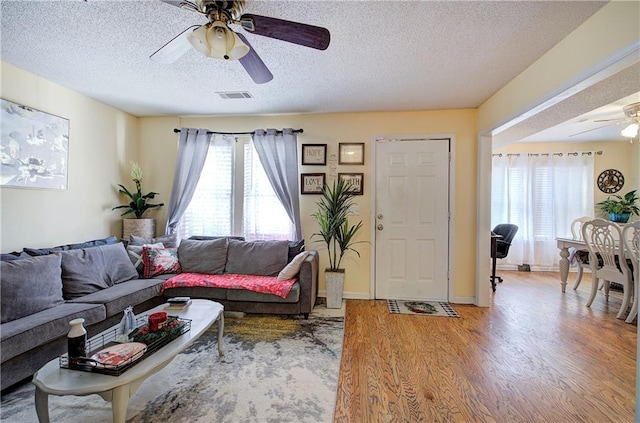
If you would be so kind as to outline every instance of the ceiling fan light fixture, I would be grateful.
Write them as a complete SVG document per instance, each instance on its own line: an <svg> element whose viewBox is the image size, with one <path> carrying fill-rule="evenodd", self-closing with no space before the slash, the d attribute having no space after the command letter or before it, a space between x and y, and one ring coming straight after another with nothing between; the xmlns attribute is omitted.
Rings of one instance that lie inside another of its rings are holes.
<svg viewBox="0 0 640 423"><path fill-rule="evenodd" d="M624 137L633 139L634 138L638 135L639 128L639 124L637 123L632 123L623 129L620 134Z"/></svg>
<svg viewBox="0 0 640 423"><path fill-rule="evenodd" d="M188 35L189 40L193 47L202 54L208 57L230 60L237 60L245 56L249 51L249 47L240 39L236 33L229 29L227 25L221 21L215 21L197 29Z"/></svg>

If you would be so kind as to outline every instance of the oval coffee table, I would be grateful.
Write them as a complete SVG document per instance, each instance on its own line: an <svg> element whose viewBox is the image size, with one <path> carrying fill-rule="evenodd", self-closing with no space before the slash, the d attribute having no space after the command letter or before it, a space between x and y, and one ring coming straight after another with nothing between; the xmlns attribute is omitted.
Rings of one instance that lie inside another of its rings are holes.
<svg viewBox="0 0 640 423"><path fill-rule="evenodd" d="M194 300L188 308L179 311L173 310L168 311L169 315L191 320L191 327L189 331L183 334L126 371L121 376L113 376L104 374L60 368L59 359L52 360L35 374L32 383L36 386L35 395L36 410L40 423L49 423L48 402L48 395L63 396L67 395L82 396L94 394L100 395L104 400L112 402L113 423L124 423L126 419L126 414L129 398L133 396L144 380L169 364L177 354L189 347L197 339L216 321L218 321L218 351L220 356L224 354L222 341L224 324L223 305L209 300ZM149 314L158 311L163 311L167 304L163 304L144 313ZM114 330L110 329L105 332Z"/></svg>

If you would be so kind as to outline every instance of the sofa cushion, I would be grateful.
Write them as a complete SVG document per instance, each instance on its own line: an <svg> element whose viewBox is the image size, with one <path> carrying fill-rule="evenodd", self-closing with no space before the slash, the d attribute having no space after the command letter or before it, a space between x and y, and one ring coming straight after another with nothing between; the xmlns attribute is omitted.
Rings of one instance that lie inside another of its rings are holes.
<svg viewBox="0 0 640 423"><path fill-rule="evenodd" d="M23 259L32 257L32 256L23 251L22 252L18 252L4 253L0 254L0 260L3 261L9 261Z"/></svg>
<svg viewBox="0 0 640 423"><path fill-rule="evenodd" d="M232 301L257 302L282 303L296 303L299 301L300 293L300 284L296 281L292 286L290 291L286 298L283 298L277 295L262 293L241 289L228 289L227 292L226 299Z"/></svg>
<svg viewBox="0 0 640 423"><path fill-rule="evenodd" d="M81 243L70 244L49 248L42 248L38 249L34 248L24 248L24 252L28 253L29 255L34 256L47 255L56 252L71 250L76 249L90 248L105 245L116 244L118 241L116 237L110 235L110 237L88 241Z"/></svg>
<svg viewBox="0 0 640 423"><path fill-rule="evenodd" d="M144 278L150 278L159 275L170 273L180 273L181 271L180 263L178 259L177 248L159 248L143 247Z"/></svg>
<svg viewBox="0 0 640 423"><path fill-rule="evenodd" d="M309 253L305 251L300 253L293 258L278 275L278 280L281 281L287 280L293 278L298 274L303 263Z"/></svg>
<svg viewBox="0 0 640 423"><path fill-rule="evenodd" d="M102 304L106 307L106 317L108 318L122 312L128 306L140 304L152 298L159 296L164 280L160 279L133 279L76 299L69 301L69 303L79 303Z"/></svg>
<svg viewBox="0 0 640 423"><path fill-rule="evenodd" d="M59 252L62 257L63 296L67 300L77 298L101 290L118 283L137 278L138 274L128 256L122 243L119 243L90 248L70 250Z"/></svg>
<svg viewBox="0 0 640 423"><path fill-rule="evenodd" d="M166 235L161 237L151 238L146 238L133 235L130 236L129 245L138 245L151 244L162 243L165 248L177 248L177 235Z"/></svg>
<svg viewBox="0 0 640 423"><path fill-rule="evenodd" d="M225 268L226 273L246 274L264 276L276 276L286 266L288 257L288 241L281 241L271 240L267 241L261 240L246 242L230 239L228 247L227 260Z"/></svg>
<svg viewBox="0 0 640 423"><path fill-rule="evenodd" d="M62 336L66 336L70 328L68 322L76 318L85 318L85 327L100 322L106 319L105 307L99 304L73 303L65 303L7 323L2 324L2 330L0 334L0 342L2 346L0 351L2 363L7 360Z"/></svg>
<svg viewBox="0 0 640 423"><path fill-rule="evenodd" d="M0 264L0 299L1 323L12 321L56 306L63 303L61 271L61 260L59 256L53 255L33 257L27 259L4 261Z"/></svg>
<svg viewBox="0 0 640 423"><path fill-rule="evenodd" d="M147 246L153 248L164 248L164 245L161 243L154 243L156 244L133 245L128 244L126 248L130 259L135 268L139 275L143 275L144 271L144 264L143 260L142 255L143 246Z"/></svg>
<svg viewBox="0 0 640 423"><path fill-rule="evenodd" d="M178 249L178 256L181 266L182 272L194 273L217 274L223 274L227 258L228 239L224 238L210 240L182 240Z"/></svg>

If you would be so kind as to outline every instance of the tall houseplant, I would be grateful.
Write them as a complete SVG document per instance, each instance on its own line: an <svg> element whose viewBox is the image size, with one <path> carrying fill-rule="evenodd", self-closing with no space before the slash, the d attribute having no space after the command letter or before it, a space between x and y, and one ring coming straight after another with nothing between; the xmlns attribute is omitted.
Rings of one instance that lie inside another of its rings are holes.
<svg viewBox="0 0 640 423"><path fill-rule="evenodd" d="M136 219L123 219L123 238L127 238L131 235L136 235L146 237L153 237L155 234L155 219L144 219L143 217L146 212L151 209L163 206L165 203L153 204L147 201L153 199L159 194L155 192L150 192L142 195L141 184L143 177L143 172L138 163L131 161L131 176L136 186L136 191L129 191L123 184L117 184L120 188L119 193L126 195L131 202L114 207L112 210L121 209L126 209L120 216L134 215Z"/></svg>
<svg viewBox="0 0 640 423"><path fill-rule="evenodd" d="M349 221L348 216L356 194L349 183L341 178L330 186L326 185L322 190L321 199L317 202L318 210L312 215L318 223L320 228L319 232L312 234L311 238L322 238L317 242L325 242L329 259L329 266L325 271L327 290L327 308L340 308L342 303L342 292L344 284L344 269L340 268L342 260L347 252L354 251L360 258L360 254L353 246L364 241L355 241L357 233L362 229L362 220L352 225Z"/></svg>
<svg viewBox="0 0 640 423"><path fill-rule="evenodd" d="M618 195L614 195L615 198L608 197L604 200L596 204L603 215L608 216L609 220L616 222L625 223L630 219L631 214L640 215L640 209L637 203L639 199L638 195L636 194L637 190L633 190L622 196Z"/></svg>

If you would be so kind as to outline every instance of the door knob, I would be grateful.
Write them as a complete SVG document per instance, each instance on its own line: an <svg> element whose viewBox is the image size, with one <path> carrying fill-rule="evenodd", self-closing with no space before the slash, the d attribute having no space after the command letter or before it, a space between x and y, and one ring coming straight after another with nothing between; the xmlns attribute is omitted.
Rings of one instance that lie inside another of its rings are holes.
<svg viewBox="0 0 640 423"><path fill-rule="evenodd" d="M382 229L383 231L383 226L382 224L378 224L377 227L377 229L381 231Z"/></svg>

